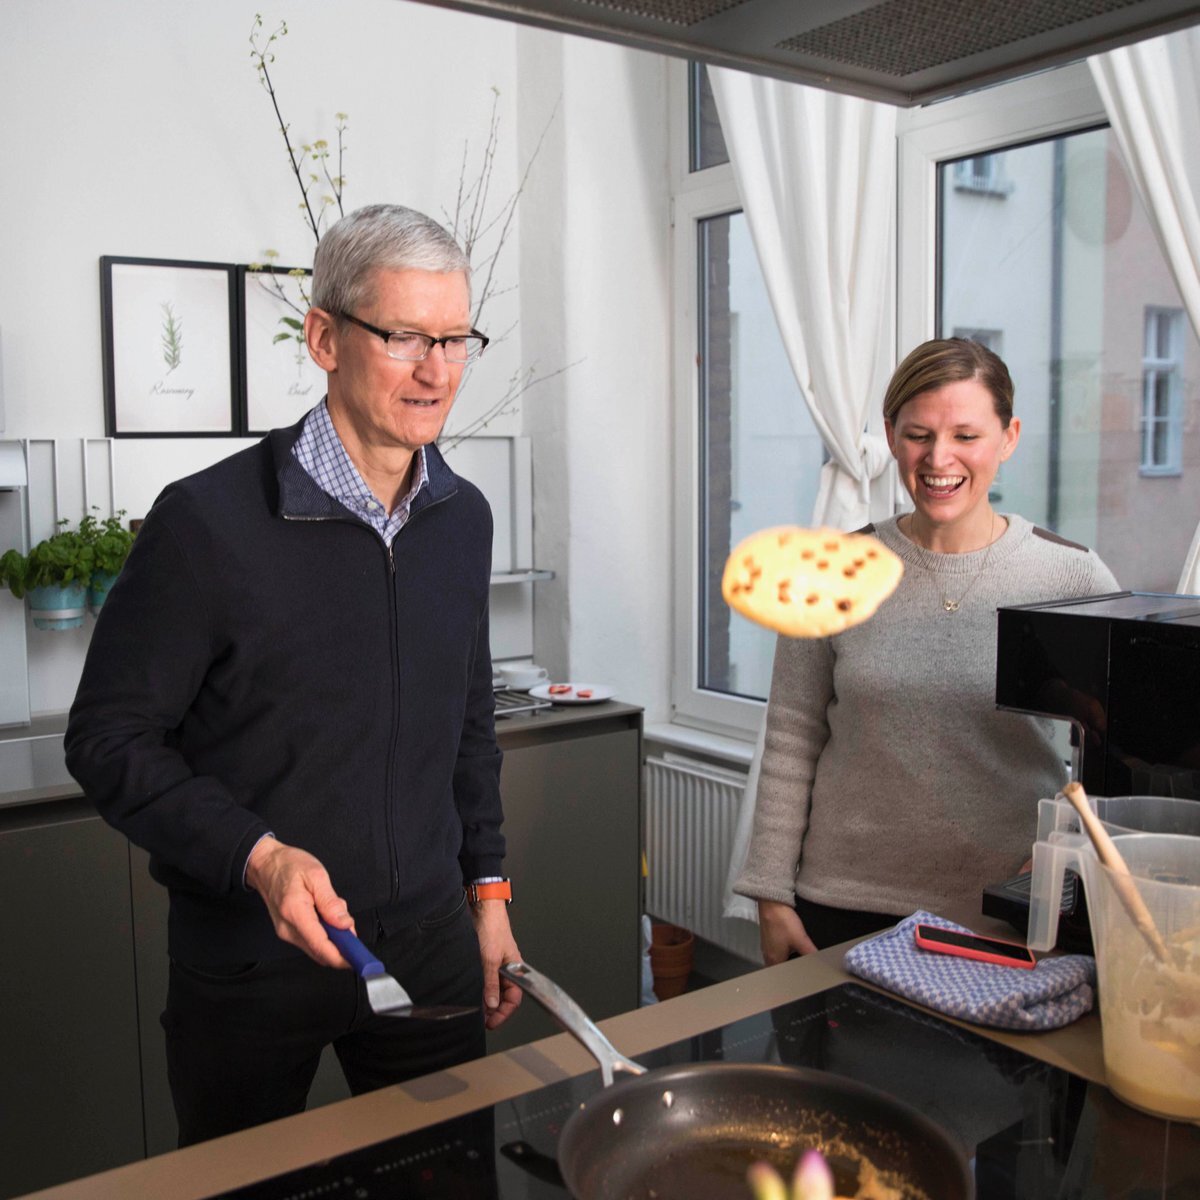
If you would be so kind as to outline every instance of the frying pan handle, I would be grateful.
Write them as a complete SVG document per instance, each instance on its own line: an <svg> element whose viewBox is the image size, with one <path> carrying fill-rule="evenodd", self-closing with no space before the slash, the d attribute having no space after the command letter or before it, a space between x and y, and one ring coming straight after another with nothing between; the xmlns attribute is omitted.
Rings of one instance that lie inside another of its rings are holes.
<svg viewBox="0 0 1200 1200"><path fill-rule="evenodd" d="M500 966L500 975L515 983L544 1007L555 1020L593 1055L599 1064L604 1085L611 1086L616 1072L638 1075L645 1074L646 1068L619 1053L577 1003L559 986L524 962L513 962Z"/></svg>
<svg viewBox="0 0 1200 1200"><path fill-rule="evenodd" d="M361 978L368 979L385 973L386 968L358 938L351 930L335 927L321 919L321 923L328 936L342 955Z"/></svg>

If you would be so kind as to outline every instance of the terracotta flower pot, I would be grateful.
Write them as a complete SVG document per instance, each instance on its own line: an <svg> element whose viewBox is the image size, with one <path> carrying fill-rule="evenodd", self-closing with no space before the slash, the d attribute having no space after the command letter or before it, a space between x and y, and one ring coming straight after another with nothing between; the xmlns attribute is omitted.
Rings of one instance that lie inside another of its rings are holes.
<svg viewBox="0 0 1200 1200"><path fill-rule="evenodd" d="M689 930L665 923L654 923L652 927L650 955L654 991L659 1001L683 994L692 970L694 955L694 936Z"/></svg>

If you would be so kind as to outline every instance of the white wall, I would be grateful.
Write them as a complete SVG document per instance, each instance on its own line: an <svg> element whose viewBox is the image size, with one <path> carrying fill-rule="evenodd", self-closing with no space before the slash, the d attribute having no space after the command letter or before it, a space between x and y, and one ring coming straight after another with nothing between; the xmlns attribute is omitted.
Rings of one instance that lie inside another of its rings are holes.
<svg viewBox="0 0 1200 1200"><path fill-rule="evenodd" d="M0 252L6 265L0 311L4 340L8 436L102 434L97 258L104 254L247 262L274 247L288 264L310 264L313 240L298 214L298 195L267 98L251 65L248 38L258 4L244 0L214 0L202 8L176 0L124 0L118 5L96 5L84 0L9 0L0 11L0 75L13 119L0 187ZM454 201L464 140L481 150L495 87L500 93L502 128L493 194L509 195L515 178L515 85L512 26L391 0L288 0L289 34L278 43L273 77L295 139L332 136L336 110L349 113L346 198L351 207L385 198L439 214ZM488 357L496 378L506 377L519 361L519 343ZM491 319L497 329L511 324L516 303L510 296Z"/></svg>
<svg viewBox="0 0 1200 1200"><path fill-rule="evenodd" d="M537 654L554 673L614 683L620 695L662 717L667 695L669 395L665 66L656 56L397 0L291 0L278 12L262 12L268 32L285 15L290 31L279 43L272 76L297 140L332 135L335 111L349 113L346 206L389 199L444 216L458 188L464 144L475 162L486 138L494 88L502 118L491 193L498 202L511 195L536 141L561 95L500 269L507 287L482 322L492 334L514 329L476 368L447 427L452 430L484 410L514 372L533 364L544 374L579 363L526 395L519 412L491 424L488 434L530 433L534 440L536 557L559 576L535 592ZM11 116L0 188L0 328L4 343L2 436L76 438L103 434L98 261L105 254L235 262L255 261L270 246L289 264L309 265L312 247L269 104L252 67L248 37L261 0L127 0L103 7L86 0L8 0L0 9L0 93ZM163 483L241 446L228 438L121 443L116 498L153 496ZM35 714L69 706L87 642L85 634L31 641L31 702Z"/></svg>
<svg viewBox="0 0 1200 1200"><path fill-rule="evenodd" d="M527 359L570 366L525 406L525 427L533 441L535 550L540 564L558 572L555 582L539 586L534 653L556 676L614 684L618 696L646 706L648 720L665 719L669 701L671 565L669 502L671 484L669 231L666 60L594 41L523 29L518 36L518 70L528 115L522 126L522 145L541 134L541 113L559 97L559 116L547 139L522 223L522 329Z"/></svg>

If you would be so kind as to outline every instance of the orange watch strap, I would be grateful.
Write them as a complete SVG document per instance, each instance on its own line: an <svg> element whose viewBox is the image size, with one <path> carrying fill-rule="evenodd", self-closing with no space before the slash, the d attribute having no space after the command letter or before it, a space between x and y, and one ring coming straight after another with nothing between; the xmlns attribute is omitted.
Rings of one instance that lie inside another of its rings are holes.
<svg viewBox="0 0 1200 1200"><path fill-rule="evenodd" d="M508 903L512 902L512 893L511 882L508 878L501 881L482 883L472 883L464 885L470 903L476 904L484 900L501 899Z"/></svg>

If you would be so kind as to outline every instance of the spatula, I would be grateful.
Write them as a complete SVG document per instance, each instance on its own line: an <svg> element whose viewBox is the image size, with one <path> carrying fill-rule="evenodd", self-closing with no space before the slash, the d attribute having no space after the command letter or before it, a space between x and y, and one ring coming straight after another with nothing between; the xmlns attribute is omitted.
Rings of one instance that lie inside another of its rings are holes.
<svg viewBox="0 0 1200 1200"><path fill-rule="evenodd" d="M322 920L322 926L341 954L366 984L368 1000L375 1015L430 1020L444 1020L479 1012L479 1006L427 1005L415 1005L407 992L353 932L333 926Z"/></svg>

